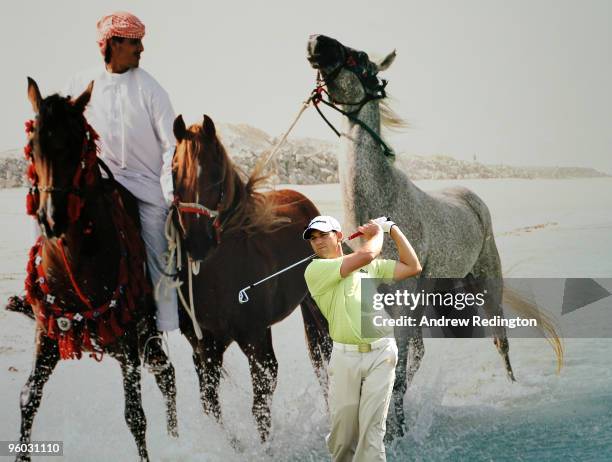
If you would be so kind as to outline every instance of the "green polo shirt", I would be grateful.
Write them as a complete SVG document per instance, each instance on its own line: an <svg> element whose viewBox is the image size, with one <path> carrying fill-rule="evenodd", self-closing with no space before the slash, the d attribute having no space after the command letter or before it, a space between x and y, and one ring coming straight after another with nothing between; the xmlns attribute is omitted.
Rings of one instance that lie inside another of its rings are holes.
<svg viewBox="0 0 612 462"><path fill-rule="evenodd" d="M340 269L344 256L332 259L315 259L307 267L305 271L305 279L309 290L320 310L328 322L330 335L334 341L347 344L372 343L377 338L361 338L361 278L377 278L392 281L396 263L392 260L376 259L369 264L353 272L343 279L340 274Z"/></svg>

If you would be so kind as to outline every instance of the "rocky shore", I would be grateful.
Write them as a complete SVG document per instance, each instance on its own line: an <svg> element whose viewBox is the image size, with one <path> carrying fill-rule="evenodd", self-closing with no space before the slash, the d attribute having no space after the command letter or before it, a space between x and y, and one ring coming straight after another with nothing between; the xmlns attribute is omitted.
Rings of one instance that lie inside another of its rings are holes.
<svg viewBox="0 0 612 462"><path fill-rule="evenodd" d="M424 156L399 153L396 159L396 166L406 172L412 180L433 179L508 178L523 178L527 179L544 178L551 179L601 177L611 176L591 168L571 167L541 167L482 164L476 161L465 161L442 155ZM288 140L270 163L269 168L276 172L274 180L280 183L301 184L338 183L337 162L338 144L310 138ZM262 154L271 150L278 140L261 130L245 124L219 124L220 133L225 147L235 163L246 172L250 172ZM25 175L26 163L20 150L12 150L0 153L0 188L27 186Z"/></svg>

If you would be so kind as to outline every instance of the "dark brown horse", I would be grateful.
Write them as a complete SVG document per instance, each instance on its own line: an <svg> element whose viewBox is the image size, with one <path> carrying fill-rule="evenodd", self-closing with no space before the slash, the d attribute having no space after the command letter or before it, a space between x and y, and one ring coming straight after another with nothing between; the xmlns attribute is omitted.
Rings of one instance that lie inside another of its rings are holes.
<svg viewBox="0 0 612 462"><path fill-rule="evenodd" d="M28 78L28 95L37 119L28 124L30 140L25 152L30 161L29 176L33 185L28 197L28 212L38 218L43 234L30 254L26 287L37 321L35 334L36 348L33 369L21 393L21 443L30 442L32 424L43 394L43 387L60 359L80 358L83 352L92 351L94 355L109 354L121 364L125 399L125 419L135 439L140 460L148 460L145 437L146 421L142 406L140 386L140 356L145 342L154 332L154 307L143 269L144 249L139 238L138 224L131 221L130 217L138 216L134 200L114 182L103 180L99 169L100 161L96 155L96 135L82 115L91 95L93 82L85 92L74 100L56 95L42 99L37 84ZM173 369L162 350L154 346L159 367L154 369L156 381L166 400L168 433L177 437L175 376ZM18 460L29 460L29 454L22 454Z"/></svg>
<svg viewBox="0 0 612 462"><path fill-rule="evenodd" d="M252 408L261 440L266 441L271 427L270 406L276 384L278 364L273 350L271 326L285 318L300 304L310 356L317 375L325 391L326 375L322 367L329 358L331 346L326 323L308 294L303 274L305 266L298 266L252 289L248 303L239 303L238 294L241 289L309 255L312 248L300 237L309 220L320 213L311 201L297 191L283 190L261 193L256 191L262 180L257 168L247 180L234 165L217 136L213 121L205 115L202 125L193 125L187 128L179 115L173 124L177 145L173 163L173 173L176 199L173 212L181 243L183 265L179 270L181 297L188 306L193 301L195 318L202 332L202 339L198 343L189 316L182 316L182 332L193 331L188 337L194 349L194 361L199 378L202 404L206 413L211 414L222 424L218 392L223 355L228 346L235 340L248 359L254 394ZM191 295L189 278L193 278Z"/></svg>

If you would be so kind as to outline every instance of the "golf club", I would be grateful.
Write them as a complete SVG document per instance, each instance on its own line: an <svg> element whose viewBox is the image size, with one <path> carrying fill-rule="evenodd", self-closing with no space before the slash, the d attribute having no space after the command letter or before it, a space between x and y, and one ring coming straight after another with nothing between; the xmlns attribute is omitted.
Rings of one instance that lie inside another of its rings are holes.
<svg viewBox="0 0 612 462"><path fill-rule="evenodd" d="M310 260L316 256L316 253L315 253L276 272L248 286L244 288L239 291L239 303L243 304L249 301L249 298L247 294L248 290L257 286L264 282L285 272L305 262ZM360 232L355 232L348 237L342 240L341 244L351 240L364 234ZM388 217L379 217L373 221L380 223L391 219Z"/></svg>

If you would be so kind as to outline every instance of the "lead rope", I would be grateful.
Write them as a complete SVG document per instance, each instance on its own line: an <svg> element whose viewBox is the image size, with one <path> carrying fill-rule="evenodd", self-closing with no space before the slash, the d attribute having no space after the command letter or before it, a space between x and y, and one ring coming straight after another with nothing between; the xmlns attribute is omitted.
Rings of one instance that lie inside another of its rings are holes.
<svg viewBox="0 0 612 462"><path fill-rule="evenodd" d="M199 340L203 340L203 333L196 319L193 301L192 264L188 261L188 273L189 303L186 301L180 288L183 283L177 276L175 280L172 274L174 261L176 261L177 274L182 267L182 257L180 236L172 220L173 211L178 211L176 207L173 207L168 214L165 226L165 234L168 244L168 251L164 253L164 259L166 263L165 271L155 287L155 291L156 297L158 297L162 282L165 281L165 289L167 294L168 289L175 289L183 307L191 319L196 336Z"/></svg>
<svg viewBox="0 0 612 462"><path fill-rule="evenodd" d="M311 94L306 100L302 102L302 105L293 121L281 138L276 144L272 150L268 155L263 162L262 167L264 167L273 157L284 143L286 140L289 134L295 126L303 113L309 106L313 99L313 94Z"/></svg>

